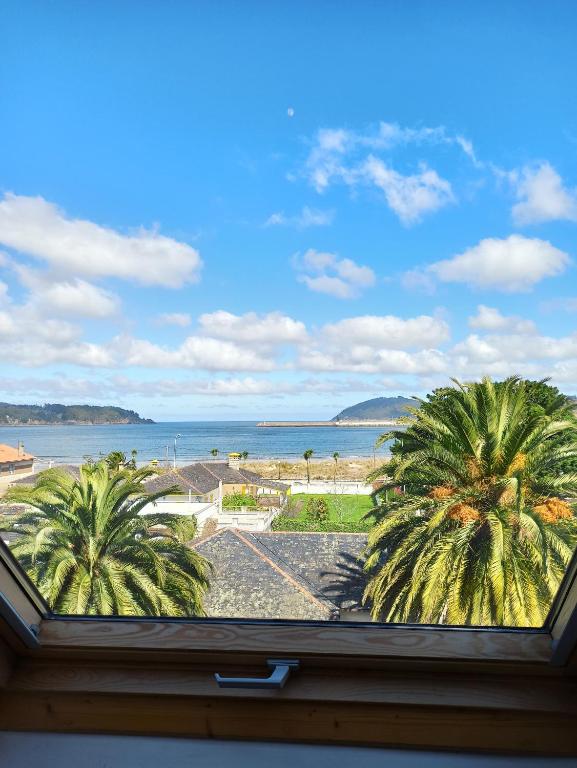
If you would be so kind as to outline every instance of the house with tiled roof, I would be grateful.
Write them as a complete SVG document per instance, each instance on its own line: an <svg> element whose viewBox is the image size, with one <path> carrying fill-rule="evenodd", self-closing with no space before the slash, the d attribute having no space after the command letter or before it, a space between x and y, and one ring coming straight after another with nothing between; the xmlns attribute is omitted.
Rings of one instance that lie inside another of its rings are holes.
<svg viewBox="0 0 577 768"><path fill-rule="evenodd" d="M20 442L17 448L4 444L0 444L0 477L27 474L33 472L35 457L31 454L25 452L23 446Z"/></svg>
<svg viewBox="0 0 577 768"><path fill-rule="evenodd" d="M145 490L153 492L178 488L178 494L168 494L142 510L141 514L164 513L190 515L196 518L199 531L211 519L218 528L229 526L256 531L269 529L272 521L285 505L291 486L261 476L240 466L239 454L230 454L228 462L197 462L159 474L144 483ZM236 509L223 509L222 498L231 494L236 494L256 497L258 507L242 506ZM79 467L72 465L62 465L57 468L78 478L80 474ZM34 484L37 474L14 480L14 484Z"/></svg>
<svg viewBox="0 0 577 768"><path fill-rule="evenodd" d="M343 620L371 620L362 600L366 579L363 569L363 554L366 544L366 534L359 533L303 532L254 532L225 528L193 544L194 549L212 563L213 572L204 602L208 616L228 618L316 620L326 621Z"/></svg>
<svg viewBox="0 0 577 768"><path fill-rule="evenodd" d="M146 484L147 490L154 491L173 486L177 486L182 494L196 497L203 500L216 500L218 492L221 485L224 495L236 493L258 496L262 495L280 497L286 496L289 491L289 486L283 483L264 478L259 475L240 466L240 461L236 459L236 454L231 454L227 462L196 462L183 467L177 467L150 480Z"/></svg>
<svg viewBox="0 0 577 768"><path fill-rule="evenodd" d="M153 492L176 487L180 493L167 495L149 508L145 508L144 512L168 512L182 514L193 514L196 518L200 529L209 519L213 519L218 527L232 526L250 530L267 530L276 515L285 505L291 487L286 484L262 477L256 473L242 468L239 454L229 454L228 462L196 462L183 467L178 467L155 477L145 483L146 490ZM233 494L251 496L257 499L258 507L241 506L236 509L223 509L222 498Z"/></svg>

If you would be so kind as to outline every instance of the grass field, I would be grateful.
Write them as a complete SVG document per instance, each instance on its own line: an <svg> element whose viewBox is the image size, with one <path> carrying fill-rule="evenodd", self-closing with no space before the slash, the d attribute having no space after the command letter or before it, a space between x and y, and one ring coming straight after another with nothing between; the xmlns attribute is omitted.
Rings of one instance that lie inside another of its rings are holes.
<svg viewBox="0 0 577 768"><path fill-rule="evenodd" d="M371 496L342 494L296 494L291 497L296 502L303 500L302 509L299 511L298 518L304 520L305 514L306 503L309 498L323 498L327 503L329 510L329 519L338 522L347 522L360 521L367 512L373 507Z"/></svg>

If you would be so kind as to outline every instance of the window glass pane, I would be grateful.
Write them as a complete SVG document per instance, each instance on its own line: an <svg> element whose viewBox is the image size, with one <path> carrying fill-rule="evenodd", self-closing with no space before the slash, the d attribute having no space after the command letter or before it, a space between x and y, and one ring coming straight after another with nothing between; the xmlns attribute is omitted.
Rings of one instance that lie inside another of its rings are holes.
<svg viewBox="0 0 577 768"><path fill-rule="evenodd" d="M577 544L576 299L574 248L577 223L576 106L576 8L518 7L495 19L486 9L358 3L348 6L251 3L139 7L137 27L131 5L82 7L71 17L67 3L8 11L4 95L12 110L0 127L6 148L0 203L0 441L0 526L2 539L57 613L537 627L544 623Z"/></svg>

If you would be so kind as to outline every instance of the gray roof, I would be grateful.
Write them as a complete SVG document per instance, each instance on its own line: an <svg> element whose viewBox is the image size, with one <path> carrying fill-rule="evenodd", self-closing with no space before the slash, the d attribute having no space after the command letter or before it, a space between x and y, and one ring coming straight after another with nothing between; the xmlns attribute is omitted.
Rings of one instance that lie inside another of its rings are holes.
<svg viewBox="0 0 577 768"><path fill-rule="evenodd" d="M362 567L362 555L366 542L366 534L285 532L253 533L226 528L195 544L194 548L212 563L214 572L210 580L211 586L205 598L205 607L209 616L237 618L327 620L339 619L339 609L360 610L365 577Z"/></svg>
<svg viewBox="0 0 577 768"><path fill-rule="evenodd" d="M198 495L206 494L218 488L220 480L226 484L245 484L249 483L285 492L289 489L288 485L263 478L259 475L244 469L236 469L229 467L226 462L199 462L177 468L149 480L145 485L148 491L162 490L171 486L177 485L183 493L191 492Z"/></svg>
<svg viewBox="0 0 577 768"><path fill-rule="evenodd" d="M41 474L48 470L42 470L35 473L11 482L10 485L34 485ZM80 477L80 470L79 466L68 464L61 465L56 465L52 468L67 472L72 475L77 479Z"/></svg>

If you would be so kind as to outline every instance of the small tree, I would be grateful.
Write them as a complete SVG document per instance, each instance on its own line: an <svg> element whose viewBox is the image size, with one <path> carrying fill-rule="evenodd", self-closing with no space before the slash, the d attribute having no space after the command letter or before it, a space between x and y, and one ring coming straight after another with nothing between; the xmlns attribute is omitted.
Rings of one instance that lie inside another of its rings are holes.
<svg viewBox="0 0 577 768"><path fill-rule="evenodd" d="M305 459L306 465L307 479L307 483L310 484L310 460L314 453L313 449L306 449L303 454L303 458Z"/></svg>
<svg viewBox="0 0 577 768"><path fill-rule="evenodd" d="M334 472L334 483L336 484L337 477L337 473L338 461L340 457L340 456L339 452L334 452L333 455L333 459L335 463Z"/></svg>
<svg viewBox="0 0 577 768"><path fill-rule="evenodd" d="M246 450L241 452L241 458L245 461L247 460L249 455L248 450L247 452Z"/></svg>
<svg viewBox="0 0 577 768"><path fill-rule="evenodd" d="M217 448L213 448L210 450L210 454L216 459L219 453L219 449Z"/></svg>
<svg viewBox="0 0 577 768"><path fill-rule="evenodd" d="M305 513L307 519L312 522L317 523L322 523L328 520L329 514L329 509L326 500L322 497L311 497L307 502Z"/></svg>

